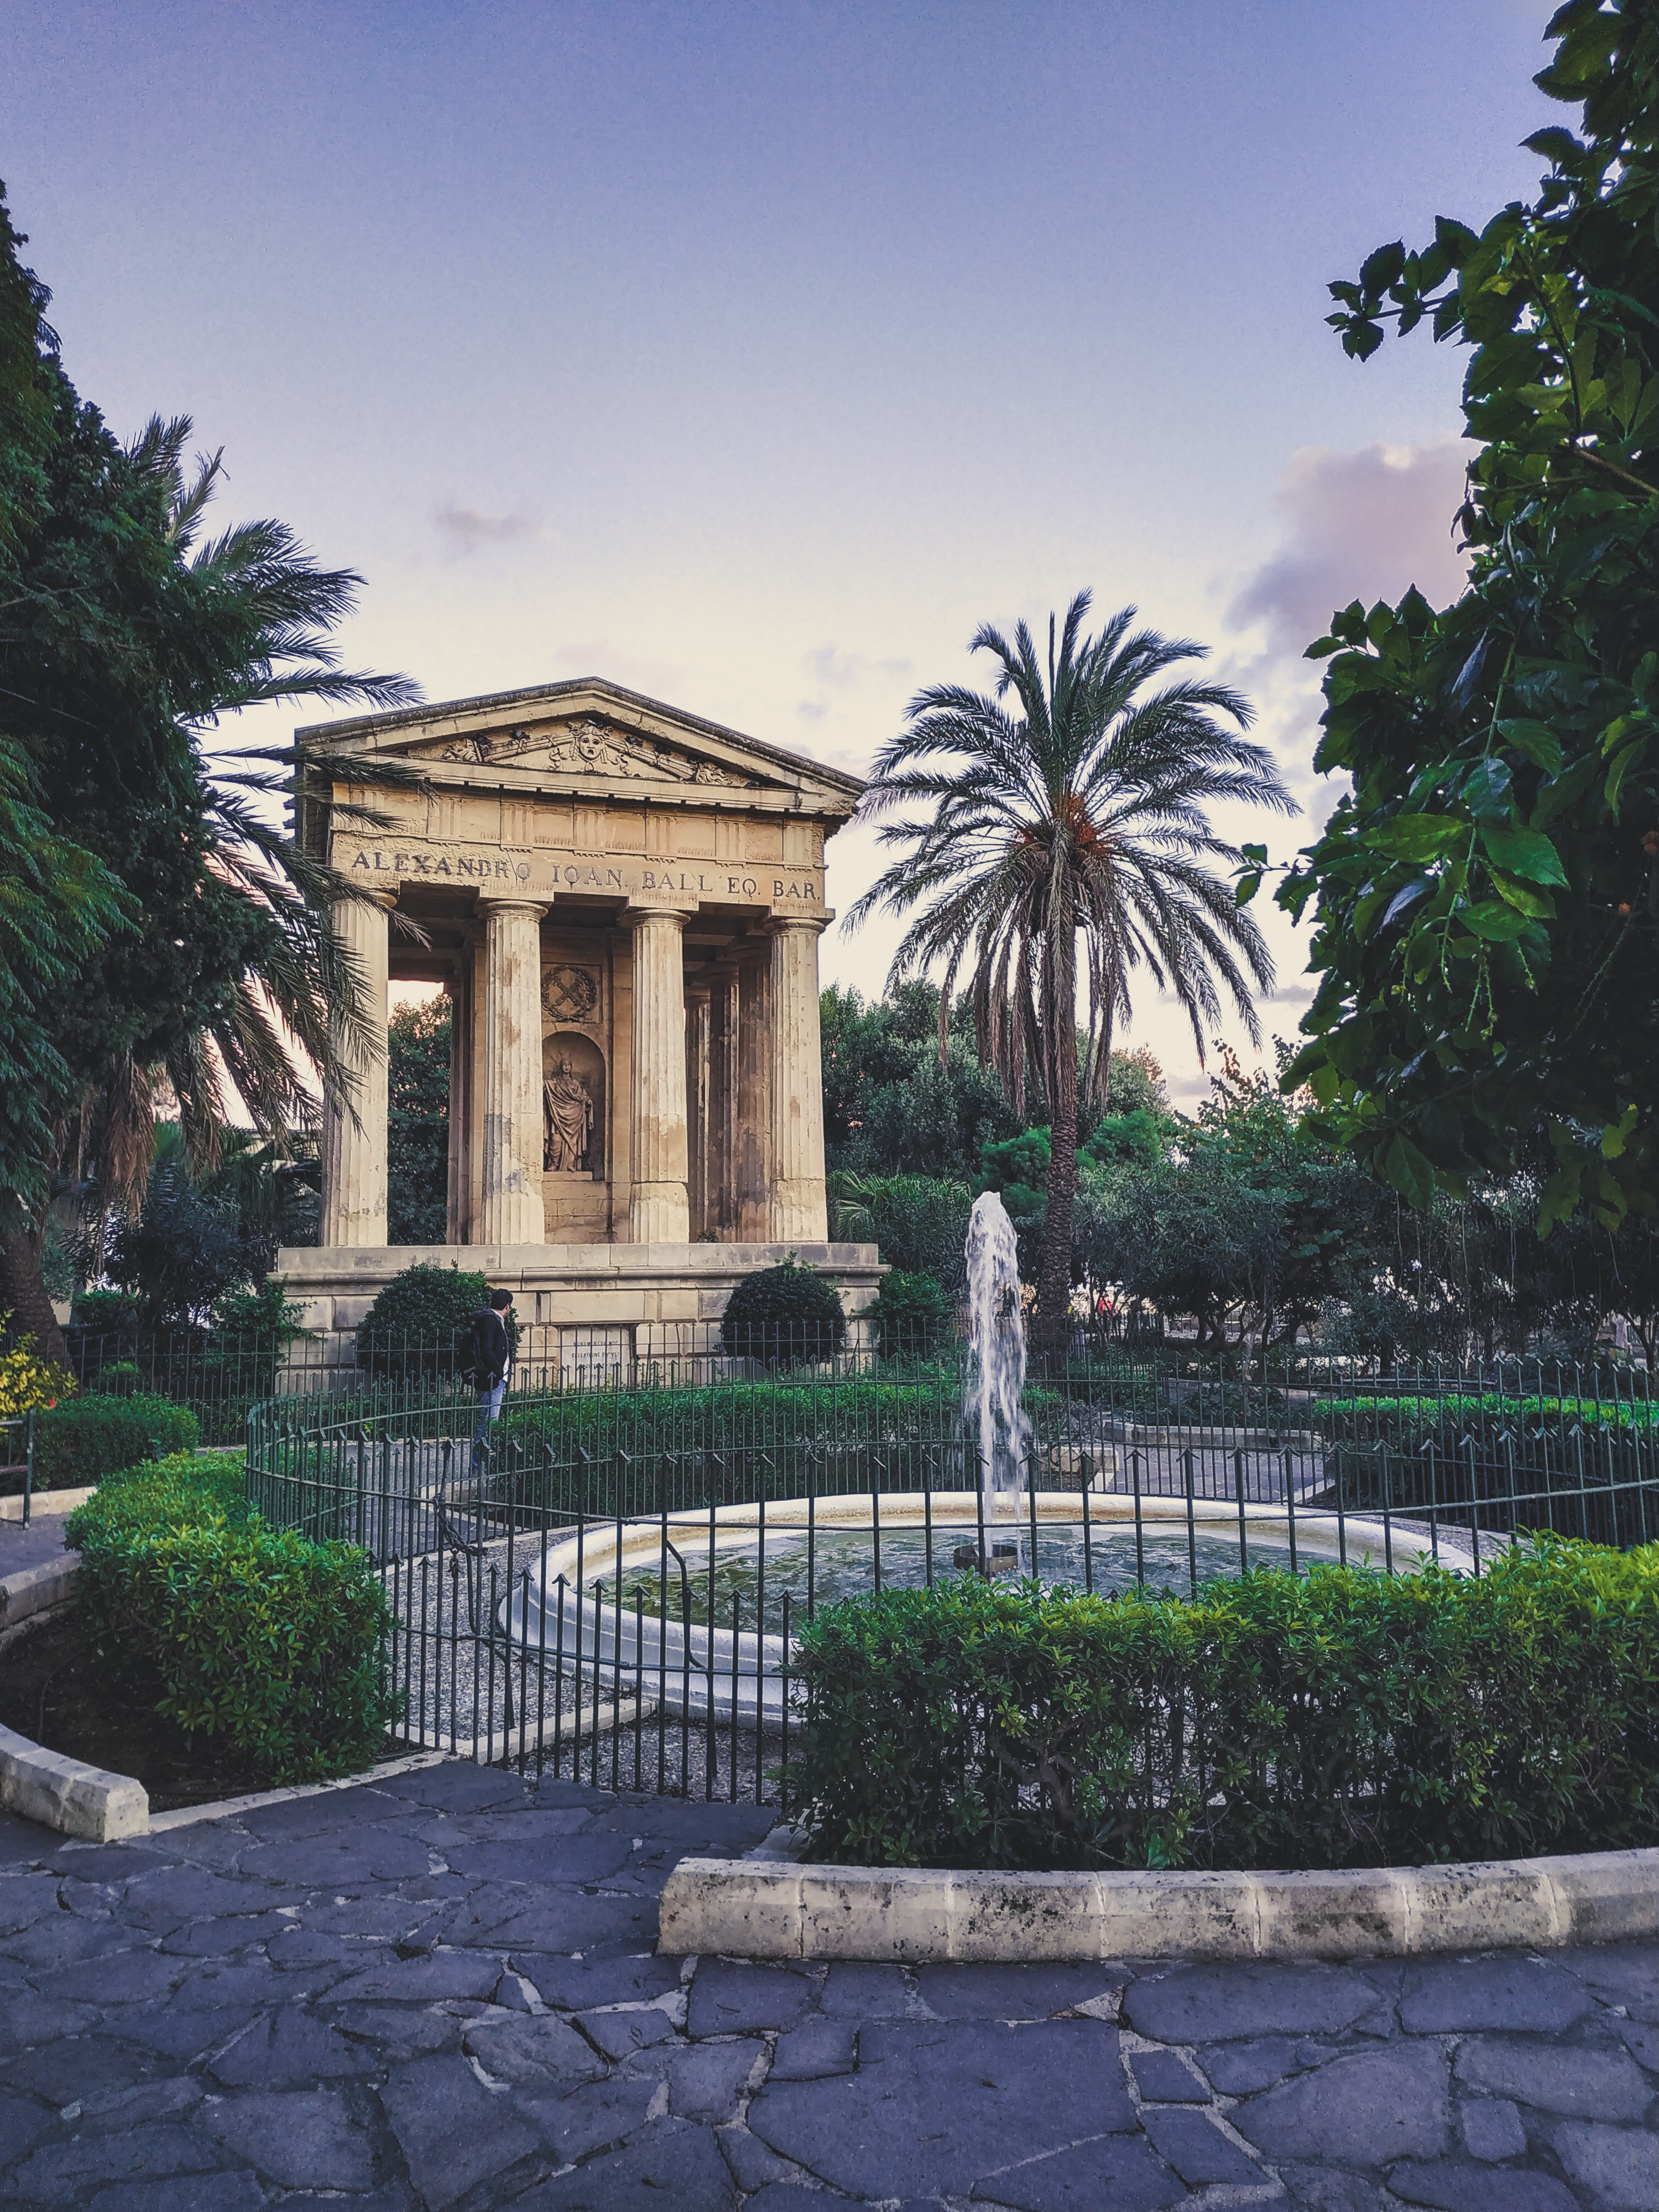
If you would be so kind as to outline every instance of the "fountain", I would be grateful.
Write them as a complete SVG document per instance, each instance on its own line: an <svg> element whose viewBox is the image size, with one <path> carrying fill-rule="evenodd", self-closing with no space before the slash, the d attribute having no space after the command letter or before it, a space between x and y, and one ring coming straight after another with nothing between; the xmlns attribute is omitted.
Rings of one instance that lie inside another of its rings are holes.
<svg viewBox="0 0 1659 2212"><path fill-rule="evenodd" d="M1027 1480L1032 1443L1030 1426L1023 1406L1026 1360L1017 1237L998 1192L987 1191L975 1200L965 1247L971 1341L964 1394L964 1418L969 1437L977 1439L984 1545L957 1547L954 1564L992 1573L1018 1571L1020 1499ZM1013 1523L1014 1541L995 1541L995 1525L1000 1516Z"/></svg>
<svg viewBox="0 0 1659 2212"><path fill-rule="evenodd" d="M1236 1573L1247 1533L1252 1565L1292 1565L1297 1547L1310 1559L1391 1553L1405 1565L1435 1555L1456 1566L1461 1556L1448 1534L1363 1520L1303 1509L1291 1528L1282 1504L1130 1492L1116 1483L1088 1494L1035 1486L1035 1437L1023 1404L1027 1357L1015 1231L998 1193L985 1192L974 1202L965 1249L971 1334L962 1403L963 1477L977 1474L975 1488L808 1495L585 1524L548 1542L538 1564L500 1605L505 1638L542 1670L574 1676L586 1698L634 1698L724 1725L779 1726L785 1717L790 1614L878 1587L929 1581L945 1566L993 1576L1027 1573L1051 1585L1164 1586L1200 1574Z"/></svg>

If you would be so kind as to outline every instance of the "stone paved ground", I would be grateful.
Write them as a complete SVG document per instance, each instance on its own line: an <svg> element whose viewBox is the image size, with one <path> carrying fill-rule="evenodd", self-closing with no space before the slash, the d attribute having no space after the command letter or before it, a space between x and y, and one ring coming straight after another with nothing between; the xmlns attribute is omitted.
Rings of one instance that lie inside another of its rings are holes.
<svg viewBox="0 0 1659 2212"><path fill-rule="evenodd" d="M623 1798L448 1765L107 1848L67 1844L0 1815L0 2202L118 2212L230 2212L324 2201L362 2211L826 2212L839 2201L1060 2212L1266 2203L1358 2212L1401 2203L1472 2212L1659 2207L1659 1943L1392 1966L801 1967L655 1957L655 1896L679 1855L746 1849L768 1823L757 1810Z"/></svg>
<svg viewBox="0 0 1659 2212"><path fill-rule="evenodd" d="M63 1553L66 1515L36 1513L27 1526L21 1522L0 1521L0 1577L43 1564Z"/></svg>

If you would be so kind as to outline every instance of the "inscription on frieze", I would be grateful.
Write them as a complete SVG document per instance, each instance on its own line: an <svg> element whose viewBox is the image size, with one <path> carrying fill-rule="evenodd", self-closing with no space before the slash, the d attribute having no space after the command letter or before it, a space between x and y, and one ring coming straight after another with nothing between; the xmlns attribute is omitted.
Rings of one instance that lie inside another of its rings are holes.
<svg viewBox="0 0 1659 2212"><path fill-rule="evenodd" d="M630 860L619 864L605 860L558 861L538 853L533 860L487 848L354 848L336 846L336 864L352 875L385 875L406 881L447 884L461 888L526 887L530 895L577 894L624 900L643 894L687 896L717 903L820 905L823 878L814 873L741 872L693 865L645 866Z"/></svg>

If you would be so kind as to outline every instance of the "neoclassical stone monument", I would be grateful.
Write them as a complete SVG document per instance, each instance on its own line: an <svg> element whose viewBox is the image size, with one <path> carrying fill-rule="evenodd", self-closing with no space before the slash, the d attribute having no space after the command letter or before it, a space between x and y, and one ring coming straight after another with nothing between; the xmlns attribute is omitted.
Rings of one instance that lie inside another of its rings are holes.
<svg viewBox="0 0 1659 2212"><path fill-rule="evenodd" d="M613 1334L615 1357L674 1346L673 1331L717 1316L738 1277L793 1249L837 1279L852 1310L868 1303L880 1273L873 1247L830 1246L825 1208L817 939L827 924L824 844L854 811L858 780L593 678L302 729L298 743L314 756L297 804L296 837L373 895L340 903L337 921L365 975L372 1021L353 1111L325 1100L319 1246L283 1250L277 1264L317 1328L354 1324L380 1286L416 1256L455 1261L516 1289L525 1319ZM388 980L438 981L453 1001L447 1242L433 1251L387 1248L386 1011Z"/></svg>

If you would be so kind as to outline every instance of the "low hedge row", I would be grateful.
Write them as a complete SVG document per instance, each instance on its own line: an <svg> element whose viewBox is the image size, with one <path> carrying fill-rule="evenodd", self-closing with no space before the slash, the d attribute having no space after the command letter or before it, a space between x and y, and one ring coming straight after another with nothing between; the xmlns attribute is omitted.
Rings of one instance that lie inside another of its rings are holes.
<svg viewBox="0 0 1659 2212"><path fill-rule="evenodd" d="M814 1856L855 1863L990 1868L1329 1867L1510 1856L1654 1844L1659 1838L1659 1546L1631 1553L1547 1538L1506 1553L1477 1582L1434 1570L1394 1578L1330 1566L1300 1577L1266 1571L1204 1587L1194 1603L1133 1590L1111 1598L998 1585L970 1575L928 1589L894 1589L820 1610L800 1632L807 1723L787 1768L790 1811L809 1828Z"/></svg>
<svg viewBox="0 0 1659 2212"><path fill-rule="evenodd" d="M1322 1397L1315 1402L1315 1419L1324 1434L1336 1442L1385 1443L1419 1447L1431 1436L1443 1450L1454 1450L1467 1435L1490 1441L1508 1431L1525 1440L1545 1435L1559 1439L1576 1430L1646 1437L1659 1432L1659 1402L1643 1398L1608 1399L1449 1392L1443 1395Z"/></svg>
<svg viewBox="0 0 1659 2212"><path fill-rule="evenodd" d="M156 1709L187 1732L222 1736L279 1785L357 1771L374 1762L395 1710L383 1686L380 1651L389 1614L381 1587L361 1550L271 1530L245 1504L241 1465L179 1455L106 1475L96 1495L70 1516L65 1540L82 1556L76 1596L82 1620L110 1666L151 1670L161 1686Z"/></svg>
<svg viewBox="0 0 1659 2212"><path fill-rule="evenodd" d="M116 1471L132 1467L154 1454L159 1456L192 1452L200 1437L196 1413L159 1395L138 1395L117 1397L90 1392L68 1399L36 1416L33 1483L40 1489L74 1488L98 1484Z"/></svg>

